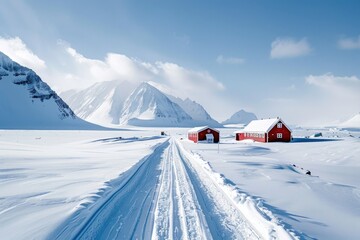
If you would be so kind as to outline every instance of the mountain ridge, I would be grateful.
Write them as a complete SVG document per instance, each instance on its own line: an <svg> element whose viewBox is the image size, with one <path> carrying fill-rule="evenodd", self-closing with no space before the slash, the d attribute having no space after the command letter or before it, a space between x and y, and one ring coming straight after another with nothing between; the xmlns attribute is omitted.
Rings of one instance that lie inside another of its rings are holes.
<svg viewBox="0 0 360 240"><path fill-rule="evenodd" d="M256 115L254 113L248 112L242 109L232 115L230 118L222 122L223 125L230 124L242 124L246 125L252 121L252 120L256 120L258 119Z"/></svg>
<svg viewBox="0 0 360 240"><path fill-rule="evenodd" d="M177 104L171 101L169 98L156 88L147 83L143 82L132 92L125 102L120 119L120 125L151 126L183 126L188 125L188 122L191 121L191 117Z"/></svg>
<svg viewBox="0 0 360 240"><path fill-rule="evenodd" d="M12 60L4 53L0 52L0 111L3 115L0 119L0 128L7 129L93 129L101 128L101 127L84 121L76 116L70 107L44 81L32 70L19 64Z"/></svg>
<svg viewBox="0 0 360 240"><path fill-rule="evenodd" d="M182 100L182 99L166 94L151 84L146 82L140 83L137 87L135 84L124 81L118 81L114 80L109 82L100 82L86 89L77 92L69 91L61 93L64 98L74 110L76 114L89 121L104 125L115 124L115 125L156 126L187 126L191 127L194 126L209 125L213 127L221 127L222 125L213 119L211 117L201 105L189 99ZM148 100L154 102L148 104L146 109L141 110L137 108L136 104L131 104L131 101L137 100L140 105L144 107L146 105L144 102L140 103L140 97L131 96L136 90L139 94L139 90L144 94L153 94L152 98L148 95ZM145 117L148 120L157 118L160 123L145 121ZM154 103L161 104L166 104L169 109L164 108L164 106L158 106ZM166 114L169 110L172 114ZM163 116L158 118L156 115ZM114 100L118 97L118 101Z"/></svg>

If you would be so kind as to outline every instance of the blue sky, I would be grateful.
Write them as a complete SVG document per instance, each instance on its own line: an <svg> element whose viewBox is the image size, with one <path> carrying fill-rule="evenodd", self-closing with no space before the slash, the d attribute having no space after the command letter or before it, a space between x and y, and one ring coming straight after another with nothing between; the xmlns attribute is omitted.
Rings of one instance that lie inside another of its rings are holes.
<svg viewBox="0 0 360 240"><path fill-rule="evenodd" d="M254 112L260 117L281 116L292 123L313 124L330 123L346 119L360 111L360 58L360 1L294 1L290 0L276 1L104 1L18 1L2 0L0 12L0 35L2 42L0 50L16 59L16 48L8 42L17 38L27 50L45 64L36 71L52 86L59 91L87 85L83 78L89 79L88 84L117 77L127 77L155 81L179 90L179 96L192 98L204 105L216 119L223 120L241 107ZM99 74L82 76L81 72L94 64L129 67L132 71L98 80ZM199 94L189 87L197 88L203 85L209 89ZM146 64L159 73L143 74L150 69L140 69ZM110 52L125 57L107 61ZM183 82L188 88L181 89L182 78L189 78ZM70 60L68 48L75 51ZM79 62L88 64L79 66ZM80 62L79 56L85 58ZM62 80L67 76L68 81Z"/></svg>

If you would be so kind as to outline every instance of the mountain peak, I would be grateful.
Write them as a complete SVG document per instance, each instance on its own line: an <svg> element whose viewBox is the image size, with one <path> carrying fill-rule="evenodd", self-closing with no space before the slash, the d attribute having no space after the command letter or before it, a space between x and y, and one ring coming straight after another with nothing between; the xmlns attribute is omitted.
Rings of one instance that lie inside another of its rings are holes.
<svg viewBox="0 0 360 240"><path fill-rule="evenodd" d="M346 128L354 128L359 129L360 127L360 112L359 112L349 119L341 124L340 125L341 127Z"/></svg>
<svg viewBox="0 0 360 240"><path fill-rule="evenodd" d="M33 71L27 68L22 66L16 62L12 60L12 59L2 52L0 50L0 66L3 70L13 72L19 72L20 70L25 71Z"/></svg>
<svg viewBox="0 0 360 240"><path fill-rule="evenodd" d="M140 83L136 86L132 83L124 81L115 83L111 82L101 82L79 92L68 91L61 94L64 98L75 111L77 115L89 121L96 123L105 125L112 124L146 126L167 126L171 127L182 126L195 126L208 125L214 127L222 126L210 116L201 105L188 98L184 100L164 93L155 85L150 82L144 82Z"/></svg>
<svg viewBox="0 0 360 240"><path fill-rule="evenodd" d="M250 112L245 111L245 110L242 109L232 115L231 117L223 122L221 123L224 124L245 124L245 125L252 121L252 120L256 120L257 118L255 114Z"/></svg>
<svg viewBox="0 0 360 240"><path fill-rule="evenodd" d="M138 90L143 89L145 91L152 91L161 92L158 89L147 82L143 82L135 89L140 89Z"/></svg>
<svg viewBox="0 0 360 240"><path fill-rule="evenodd" d="M170 101L168 97L156 88L145 82L143 82L138 86L126 100L124 105L122 114L120 118L120 124L138 125L145 126L183 126L189 123L187 121L191 121L191 117L185 112L177 104Z"/></svg>

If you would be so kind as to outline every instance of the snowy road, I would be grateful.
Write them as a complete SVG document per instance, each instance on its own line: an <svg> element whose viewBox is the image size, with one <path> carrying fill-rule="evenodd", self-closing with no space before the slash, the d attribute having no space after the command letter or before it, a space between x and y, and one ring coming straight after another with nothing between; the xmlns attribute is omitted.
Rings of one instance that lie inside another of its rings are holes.
<svg viewBox="0 0 360 240"><path fill-rule="evenodd" d="M51 238L65 239L255 239L277 237L270 233L266 236L259 234L258 228L252 226L234 202L224 191L214 179L210 177L200 164L196 163L195 159L191 159L191 154L186 152L177 141L171 138L160 145L148 156L131 169L121 178L118 186L107 198L97 202L98 206L87 213L87 217L80 224L77 217L88 210L85 208L68 220Z"/></svg>

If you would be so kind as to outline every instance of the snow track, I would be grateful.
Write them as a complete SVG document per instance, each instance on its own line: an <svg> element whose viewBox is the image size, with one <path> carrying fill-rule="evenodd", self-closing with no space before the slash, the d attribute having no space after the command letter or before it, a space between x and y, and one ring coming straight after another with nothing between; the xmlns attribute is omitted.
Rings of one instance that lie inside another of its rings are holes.
<svg viewBox="0 0 360 240"><path fill-rule="evenodd" d="M197 200L196 194L192 185L185 167L181 159L176 145L172 139L170 145L163 160L163 175L161 183L160 183L159 196L155 213L155 221L152 239L195 239L210 238L211 236L206 222L205 217Z"/></svg>
<svg viewBox="0 0 360 240"><path fill-rule="evenodd" d="M201 165L196 159L191 159L192 155L184 150L173 138L158 146L152 153L136 166L128 171L128 176L119 179L120 183L112 193L96 202L99 206L92 211L88 212L83 222L76 221L76 215L66 222L58 234L53 234L54 238L81 239L260 239L260 235L244 216L235 203ZM265 238L277 238L269 233ZM86 208L79 211L87 211Z"/></svg>
<svg viewBox="0 0 360 240"><path fill-rule="evenodd" d="M194 187L202 209L206 214L205 216L212 235L214 239L261 239L243 215L237 208L213 179L199 166L186 157L177 145L177 152L186 169L186 170L190 177L191 183Z"/></svg>

